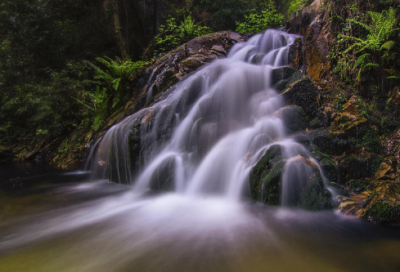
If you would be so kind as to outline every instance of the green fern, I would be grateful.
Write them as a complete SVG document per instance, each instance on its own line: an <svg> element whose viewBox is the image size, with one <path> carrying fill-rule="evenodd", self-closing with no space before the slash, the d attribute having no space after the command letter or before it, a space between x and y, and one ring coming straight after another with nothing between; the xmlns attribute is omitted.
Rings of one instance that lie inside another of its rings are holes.
<svg viewBox="0 0 400 272"><path fill-rule="evenodd" d="M132 62L131 60L123 61L118 57L114 60L106 56L103 58L96 58L97 61L107 68L103 70L94 64L88 61L86 61L90 66L94 68L97 74L95 78L104 81L109 89L117 92L127 87L129 81L149 63L142 61Z"/></svg>
<svg viewBox="0 0 400 272"><path fill-rule="evenodd" d="M347 53L356 50L355 54L363 53L358 58L352 70L359 68L356 80L361 80L361 74L364 69L370 67L380 67L386 62L395 58L396 54L389 51L395 46L395 42L388 39L396 33L400 28L395 28L397 21L395 10L391 7L390 9L381 13L369 11L368 14L371 19L371 25L366 24L353 19L347 19L348 22L359 25L369 32L365 38L360 38L339 34L338 37L354 43L347 48L343 53ZM381 59L381 64L377 64L377 59Z"/></svg>

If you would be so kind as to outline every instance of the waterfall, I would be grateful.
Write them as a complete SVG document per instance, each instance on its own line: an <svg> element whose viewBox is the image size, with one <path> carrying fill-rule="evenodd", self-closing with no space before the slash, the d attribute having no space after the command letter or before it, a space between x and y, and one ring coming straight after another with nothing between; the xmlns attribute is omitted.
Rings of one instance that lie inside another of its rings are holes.
<svg viewBox="0 0 400 272"><path fill-rule="evenodd" d="M269 30L254 36L246 43L240 43L233 46L226 59L216 60L200 69L175 86L174 90L164 99L126 118L107 132L100 142L93 169L97 178L107 178L116 182L133 184L133 189L141 195L153 188L171 190L186 195L218 195L234 200L242 198L248 188L250 170L273 144L280 144L285 151L284 157L287 161L282 186L283 205L290 205L294 187L301 185L303 177L310 174L310 166L300 160L297 154L306 154L307 158L311 157L305 149L285 134L285 127L282 120L274 114L285 105L283 98L271 87L271 74L273 69L288 64L288 53L291 45L298 36L275 30ZM154 95L150 86L148 93L148 101Z"/></svg>

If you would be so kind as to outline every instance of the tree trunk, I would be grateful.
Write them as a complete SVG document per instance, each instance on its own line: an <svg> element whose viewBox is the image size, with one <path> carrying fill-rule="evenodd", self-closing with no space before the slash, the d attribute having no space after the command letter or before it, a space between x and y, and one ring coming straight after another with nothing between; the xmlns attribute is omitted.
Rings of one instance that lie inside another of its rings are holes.
<svg viewBox="0 0 400 272"><path fill-rule="evenodd" d="M121 28L120 22L119 9L118 0L114 0L110 1L111 0L105 0L103 3L104 7L107 8L109 7L109 4L111 4L113 20L114 29L116 36L118 44L119 49L123 60L127 60L129 57L126 47L126 43L124 39L121 30L122 32L122 26Z"/></svg>
<svg viewBox="0 0 400 272"><path fill-rule="evenodd" d="M153 0L153 36L155 36L157 31L157 0Z"/></svg>

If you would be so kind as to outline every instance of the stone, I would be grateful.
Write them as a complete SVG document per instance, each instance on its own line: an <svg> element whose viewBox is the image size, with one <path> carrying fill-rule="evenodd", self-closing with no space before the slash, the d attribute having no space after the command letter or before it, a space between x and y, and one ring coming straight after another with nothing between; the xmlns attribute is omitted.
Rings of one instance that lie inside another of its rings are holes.
<svg viewBox="0 0 400 272"><path fill-rule="evenodd" d="M306 186L301 193L301 208L311 211L317 211L321 210L332 209L333 207L331 200L331 193L325 188L323 183L322 178L319 172L315 172L308 180Z"/></svg>
<svg viewBox="0 0 400 272"><path fill-rule="evenodd" d="M250 175L250 187L252 199L257 201L261 201L266 204L271 205L280 205L280 195L281 181L280 177L283 170L284 164L282 161L282 147L278 145L274 145L269 148L261 159L257 163L252 169Z"/></svg>
<svg viewBox="0 0 400 272"><path fill-rule="evenodd" d="M303 42L302 38L297 38L291 46L290 46L288 58L288 64L297 70L302 70L304 64L303 47Z"/></svg>
<svg viewBox="0 0 400 272"><path fill-rule="evenodd" d="M285 125L285 126L287 130L287 134L294 134L292 133L303 131L307 129L309 125L309 121L307 116L303 109L301 107L297 106L287 106L275 112L274 116L281 119Z"/></svg>
<svg viewBox="0 0 400 272"><path fill-rule="evenodd" d="M290 84L288 88L282 93L288 104L293 104L302 107L302 108L308 116L310 118L317 116L318 108L317 103L318 89L308 77L304 76L302 78Z"/></svg>

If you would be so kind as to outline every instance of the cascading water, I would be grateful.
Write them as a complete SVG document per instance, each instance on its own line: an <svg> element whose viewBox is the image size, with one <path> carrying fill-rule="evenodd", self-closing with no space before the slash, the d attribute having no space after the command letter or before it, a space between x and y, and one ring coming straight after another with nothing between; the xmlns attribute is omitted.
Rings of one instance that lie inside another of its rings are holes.
<svg viewBox="0 0 400 272"><path fill-rule="evenodd" d="M285 126L280 118L284 101L271 87L271 70L285 64L289 47L297 36L270 29L262 34L256 35L245 44L238 44L233 47L227 59L215 61L182 81L165 99L160 99L149 108L141 110L110 129L95 145L89 157L94 164L92 171L95 178L108 178L117 182L133 184L134 189L107 182L76 183L76 173L66 173L54 176L54 182L42 187L43 180L26 195L24 190L21 198L1 194L0 235L0 271L41 271L89 272L110 271L206 272L322 271L398 271L400 242L384 240L389 230L383 228L380 240L371 244L372 226L329 211L314 213L285 207L281 208L257 205L237 200L246 195L250 171L260 158L279 148L283 166L281 199L283 206L294 206L299 197L298 188L304 186L308 178L318 165L305 148L285 133ZM7 221L9 202L18 201L17 212L22 206L33 207L33 215ZM160 195L141 197L148 189L168 189L176 192ZM73 182L61 183L60 177L65 179ZM41 205L49 205L42 214ZM397 232L390 237L399 237Z"/></svg>
<svg viewBox="0 0 400 272"><path fill-rule="evenodd" d="M289 47L298 36L275 30L268 30L264 33L254 36L246 43L236 44L231 50L227 58L222 60L217 60L201 69L176 86L175 90L166 98L150 107L132 115L110 129L101 142L95 168L96 172L117 182L134 184L134 190L138 193L145 193L149 188L160 187L172 189L182 194L193 195L214 194L237 200L242 197L247 185L250 170L272 144L279 144L285 149L286 165L287 170L283 177L283 204L290 204L293 183L312 173L309 166L296 159L296 155L303 154L309 155L303 147L286 137L283 121L276 117L276 112L284 106L283 98L271 88L271 74L273 69L287 64Z"/></svg>

